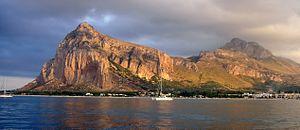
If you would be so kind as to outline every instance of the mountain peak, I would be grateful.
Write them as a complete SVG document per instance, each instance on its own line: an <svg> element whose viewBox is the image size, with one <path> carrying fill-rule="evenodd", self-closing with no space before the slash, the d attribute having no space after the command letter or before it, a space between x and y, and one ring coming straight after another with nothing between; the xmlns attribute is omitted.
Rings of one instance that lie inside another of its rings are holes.
<svg viewBox="0 0 300 130"><path fill-rule="evenodd" d="M80 32L92 34L97 34L100 32L96 32L98 31L91 25L87 22L84 22L80 23L74 31L76 32Z"/></svg>
<svg viewBox="0 0 300 130"><path fill-rule="evenodd" d="M238 51L245 53L249 56L258 59L265 59L270 57L273 56L271 52L260 45L258 43L254 42L248 42L239 38L233 38L230 42L226 43L222 48L223 49L229 50Z"/></svg>
<svg viewBox="0 0 300 130"><path fill-rule="evenodd" d="M263 47L256 42L248 42L239 38L234 38L230 41L231 42L226 44L228 44L232 43L238 46L243 47L251 45L252 46L259 46L263 48Z"/></svg>
<svg viewBox="0 0 300 130"><path fill-rule="evenodd" d="M230 41L233 42L245 42L245 41L239 38L234 38Z"/></svg>
<svg viewBox="0 0 300 130"><path fill-rule="evenodd" d="M77 27L77 29L90 28L88 29L94 28L87 22L84 22L80 23Z"/></svg>
<svg viewBox="0 0 300 130"><path fill-rule="evenodd" d="M74 47L77 48L83 47L84 48L93 44L99 44L101 39L106 35L100 33L92 26L88 23L86 22L82 22L72 31L69 33L67 35L63 41L59 44L59 47L62 48L69 50L72 50Z"/></svg>

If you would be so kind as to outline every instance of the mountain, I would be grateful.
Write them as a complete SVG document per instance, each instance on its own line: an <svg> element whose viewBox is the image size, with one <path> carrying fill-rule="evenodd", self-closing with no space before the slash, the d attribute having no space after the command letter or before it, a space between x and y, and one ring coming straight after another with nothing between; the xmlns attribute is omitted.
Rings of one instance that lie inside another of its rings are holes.
<svg viewBox="0 0 300 130"><path fill-rule="evenodd" d="M199 55L187 58L170 56L164 52L155 49L116 39L96 31L92 26L84 22L71 32L59 43L55 57L44 64L38 77L33 81L24 86L21 91L35 90L36 91L145 91L155 88L159 77L162 77L166 86L186 88L191 87L202 87L209 83L213 82L226 89L235 90L252 89L259 85L272 81L281 84L288 84L297 85L300 72L300 65L288 59L277 57L265 48L254 42L249 42L236 38L233 39L222 47L213 51L201 51Z"/></svg>
<svg viewBox="0 0 300 130"><path fill-rule="evenodd" d="M132 75L139 77L142 77L148 80L155 75L158 74L165 79L170 79L169 75L172 71L172 58L165 53L152 48L146 47L112 38L96 31L92 26L87 23L81 23L76 29L69 33L59 45L55 57L45 64L43 66L40 75L35 80L24 87L23 89L46 90L86 90L95 91L116 89L119 90L126 90L139 89L132 86L142 84L137 79L133 80ZM163 67L164 69L160 74L159 71Z"/></svg>
<svg viewBox="0 0 300 130"><path fill-rule="evenodd" d="M247 42L238 38L234 38L229 42L227 43L221 48L224 49L236 51L239 51L244 53L253 58L258 59L265 59L269 58L273 56L271 52L258 44L259 43L253 42Z"/></svg>

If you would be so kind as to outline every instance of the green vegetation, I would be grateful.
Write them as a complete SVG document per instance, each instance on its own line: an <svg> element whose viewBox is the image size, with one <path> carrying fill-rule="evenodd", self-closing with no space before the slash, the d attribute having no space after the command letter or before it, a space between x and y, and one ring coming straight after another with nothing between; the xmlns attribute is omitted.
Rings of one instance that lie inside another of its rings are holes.
<svg viewBox="0 0 300 130"><path fill-rule="evenodd" d="M197 97L201 96L208 97L213 98L211 97L228 98L239 98L243 95L241 94L245 91L233 91L227 88L216 82L212 81L207 82L199 85L197 86L185 86L181 83L177 81L171 81L163 79L162 83L163 85L163 93L170 93L175 97ZM152 82L156 85L157 85L157 92L159 88L158 86L159 80L157 76L153 76L151 79Z"/></svg>
<svg viewBox="0 0 300 130"><path fill-rule="evenodd" d="M132 72L126 68L125 68L118 64L112 61L110 61L113 66L111 69L116 75L117 80L119 80L119 84L127 86L133 88L145 90L152 90L156 88L151 81L147 81L145 78L141 78L134 74L132 74Z"/></svg>
<svg viewBox="0 0 300 130"><path fill-rule="evenodd" d="M254 89L252 89L256 92L271 92L269 91L276 93L282 93L280 92L289 93L300 93L300 87L295 85L291 85L286 83L282 83L273 81L268 81L264 83L258 83L256 84Z"/></svg>
<svg viewBox="0 0 300 130"><path fill-rule="evenodd" d="M175 82L166 80L163 80L163 93L170 93L174 97L198 97L221 98L242 98L242 93L269 92L271 89L275 93L285 92L286 93L300 93L300 87L296 86L284 86L286 85L281 83L269 81L264 84L258 84L254 89L242 90L231 90L214 81L210 81L197 86L183 87L179 82ZM89 92L96 96L115 96L122 97L127 96L125 97L138 96L155 96L150 94L152 92L157 93L159 88L157 81L157 77L153 77L151 81L152 81L152 87L156 89L147 89L146 92L130 91L113 91L93 92ZM84 96L88 92L72 91L19 91L15 91L12 93L16 94L37 95L56 95L77 96Z"/></svg>
<svg viewBox="0 0 300 130"><path fill-rule="evenodd" d="M183 97L196 97L202 95L200 96L208 97L213 98L211 97L226 98L239 98L242 96L242 92L238 91L232 91L230 90L218 83L213 81L212 81L202 84L198 87L191 87L185 88L183 87L174 89L173 91L169 91L175 96L178 97L182 96Z"/></svg>
<svg viewBox="0 0 300 130"><path fill-rule="evenodd" d="M174 66L177 67L173 70L176 70L174 75L178 81L187 86L195 86L211 81L217 82L221 84L225 87L233 89L239 89L235 87L243 88L247 88L251 86L251 83L247 82L240 78L236 76L229 74L220 63L216 62L212 62L208 63L203 62L197 64L198 69L197 71L193 70L190 70L183 66ZM178 75L182 76L180 77L176 76Z"/></svg>

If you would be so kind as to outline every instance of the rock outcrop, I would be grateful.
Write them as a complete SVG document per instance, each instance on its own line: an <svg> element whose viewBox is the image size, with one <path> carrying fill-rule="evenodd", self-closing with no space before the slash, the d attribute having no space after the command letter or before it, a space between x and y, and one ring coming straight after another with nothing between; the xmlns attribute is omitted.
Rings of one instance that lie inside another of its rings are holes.
<svg viewBox="0 0 300 130"><path fill-rule="evenodd" d="M284 82L292 76L300 74L300 65L290 60L276 57L269 51L258 44L254 42L249 42L236 38L233 39L222 47L213 51L201 51L199 55L187 58L176 57L172 57L163 52L156 49L122 41L103 34L97 31L88 23L84 22L66 36L59 44L54 58L45 63L42 68L39 76L20 90L55 91L108 91L112 90L119 91L142 91L146 89L143 85L146 84L154 85L151 80L156 77L160 77L171 82L183 82L182 87L189 86L197 86L210 81L214 81L232 89L241 89L255 86L255 83L244 78L247 77L263 83L269 81Z"/></svg>

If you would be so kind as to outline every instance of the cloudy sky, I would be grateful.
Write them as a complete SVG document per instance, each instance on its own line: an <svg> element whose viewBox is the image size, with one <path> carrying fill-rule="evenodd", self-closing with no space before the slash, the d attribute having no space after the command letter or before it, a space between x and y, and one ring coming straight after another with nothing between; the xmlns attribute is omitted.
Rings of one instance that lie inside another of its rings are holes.
<svg viewBox="0 0 300 130"><path fill-rule="evenodd" d="M234 37L238 37L248 41L255 41L259 43L270 50L276 55L290 58L300 63L300 0L84 0L0 0L0 75L9 78L8 82L10 88L20 87L25 82L29 81L39 74L39 71L43 63L54 56L58 42L63 39L65 35L76 27L80 22L87 21L99 31L117 38L145 45L163 50L172 55L183 56L197 55L200 50L211 50L219 47Z"/></svg>

